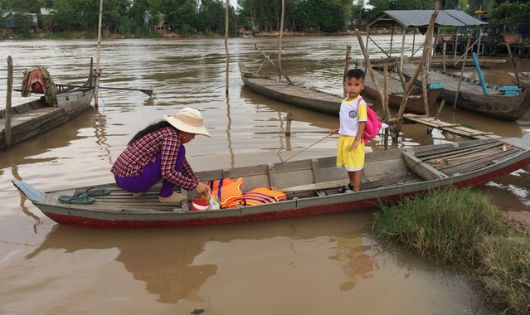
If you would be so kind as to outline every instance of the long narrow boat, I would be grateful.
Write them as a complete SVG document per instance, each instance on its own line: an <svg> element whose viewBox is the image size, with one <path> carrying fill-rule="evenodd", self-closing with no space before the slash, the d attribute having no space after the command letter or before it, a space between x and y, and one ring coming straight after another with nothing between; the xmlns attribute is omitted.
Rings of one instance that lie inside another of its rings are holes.
<svg viewBox="0 0 530 315"><path fill-rule="evenodd" d="M463 109L487 116L495 119L507 121L514 121L520 118L530 110L530 93L527 89L523 91L518 96L513 96L501 94L501 91L493 86L487 86L488 95L485 95L480 84L477 80L465 79L460 82L460 90L458 87L460 77L433 71L429 71L428 77L431 82L438 82L443 83L444 87L441 93L447 103L453 104L458 90L458 96L456 106ZM416 69L414 65L407 64L403 66L403 72L405 76L410 78ZM417 82L421 82L420 77Z"/></svg>
<svg viewBox="0 0 530 315"><path fill-rule="evenodd" d="M73 87L59 88L56 93L56 104L49 104L51 103L46 96L42 96L38 99L12 107L11 110L11 145L18 143L38 135L46 131L56 127L76 117L89 108L94 94L94 78L91 74L85 84L79 87ZM1 109L0 114L0 150L6 148L5 128L6 124L6 109Z"/></svg>
<svg viewBox="0 0 530 315"><path fill-rule="evenodd" d="M280 81L264 76L257 75L248 71L245 65L240 62L239 66L243 82L248 88L257 93L277 100L303 108L320 112L330 115L337 116L340 108L342 97L324 92L310 89L300 86L292 84L286 81ZM391 78L388 90L389 92L389 106L398 109L403 99L403 90L399 81L395 78ZM405 112L419 114L425 114L423 99L422 95L411 95L407 101ZM375 99L379 97L375 86L372 82L371 78L367 75L366 80L366 85L362 95ZM428 89L428 104L431 109L440 94L441 90L437 88ZM379 81L382 82L382 75L380 75Z"/></svg>
<svg viewBox="0 0 530 315"><path fill-rule="evenodd" d="M239 67L241 73L241 77L246 87L255 92L282 102L290 104L303 108L320 112L329 115L338 116L342 97L332 94L310 89L292 84L286 81L281 81L275 80L269 77L261 76L248 71L246 65L240 62Z"/></svg>
<svg viewBox="0 0 530 315"><path fill-rule="evenodd" d="M310 215L366 210L377 207L378 202L397 202L404 197L425 193L430 190L449 186L460 187L471 187L482 184L512 172L530 163L530 144L518 138L505 138L501 139L473 140L366 153L366 163L360 192L343 192L340 188L347 183L346 173L335 166L335 157L293 161L282 163L206 171L198 174L204 181L225 178L243 178L241 189L243 194L257 187L274 187L286 194L286 199L278 202L217 210L193 211L189 201L195 197L188 191L188 200L172 205L158 202L157 187L137 199L113 184L102 185L94 188L110 190L110 195L95 197L93 204L77 204L61 203L59 196L86 192L90 187L64 189L44 193L20 180L13 180L14 185L48 217L60 224L100 227L175 227L216 224L295 217Z"/></svg>
<svg viewBox="0 0 530 315"><path fill-rule="evenodd" d="M399 109L403 100L404 89L400 79L392 75L389 75L387 80L388 102L390 108ZM408 97L404 113L425 114L424 96L420 93L416 92ZM440 95L442 85L438 84L429 85L427 92L427 102L429 109L434 110L435 103ZM379 98L379 95L370 75L367 75L365 81L365 87L362 94L363 96L367 96L373 99ZM384 81L384 75L378 71L374 71L376 74L378 82L382 85Z"/></svg>

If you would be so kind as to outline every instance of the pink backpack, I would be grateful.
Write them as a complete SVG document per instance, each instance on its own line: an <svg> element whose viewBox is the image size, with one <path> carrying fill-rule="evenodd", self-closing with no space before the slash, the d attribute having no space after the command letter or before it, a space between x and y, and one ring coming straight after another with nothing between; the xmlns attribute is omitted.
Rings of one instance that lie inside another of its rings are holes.
<svg viewBox="0 0 530 315"><path fill-rule="evenodd" d="M365 144L369 143L378 133L381 127L382 127L382 123L380 122L376 113L370 106L366 105L367 115L367 119L363 134L363 139ZM362 97L359 97L358 104L363 100Z"/></svg>

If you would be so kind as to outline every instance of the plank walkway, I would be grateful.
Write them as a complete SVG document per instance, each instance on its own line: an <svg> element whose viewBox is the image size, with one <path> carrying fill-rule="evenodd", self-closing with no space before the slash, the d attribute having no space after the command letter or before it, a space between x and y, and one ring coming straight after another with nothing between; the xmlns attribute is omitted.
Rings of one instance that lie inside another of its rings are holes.
<svg viewBox="0 0 530 315"><path fill-rule="evenodd" d="M456 135L473 139L497 139L502 137L491 132L487 132L474 129L457 124L450 123L439 120L437 118L424 115L410 114L404 114L403 118L409 121L419 123L425 125L429 127L436 128L441 130L450 132Z"/></svg>

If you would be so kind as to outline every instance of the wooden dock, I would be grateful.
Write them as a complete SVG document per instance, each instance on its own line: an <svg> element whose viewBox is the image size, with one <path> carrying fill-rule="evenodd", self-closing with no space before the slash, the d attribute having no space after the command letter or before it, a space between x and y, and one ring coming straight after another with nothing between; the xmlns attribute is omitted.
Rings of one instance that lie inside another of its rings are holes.
<svg viewBox="0 0 530 315"><path fill-rule="evenodd" d="M473 139L497 139L502 137L491 132L487 132L474 129L457 124L450 123L439 120L437 118L424 115L408 114L404 114L403 118L409 121L422 124L430 127L440 129L440 130L450 132L456 135Z"/></svg>

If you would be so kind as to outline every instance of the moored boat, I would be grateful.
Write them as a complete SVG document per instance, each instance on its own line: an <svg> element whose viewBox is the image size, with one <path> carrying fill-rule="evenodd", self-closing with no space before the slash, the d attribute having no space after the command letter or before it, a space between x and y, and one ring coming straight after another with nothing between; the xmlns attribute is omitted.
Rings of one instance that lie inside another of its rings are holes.
<svg viewBox="0 0 530 315"><path fill-rule="evenodd" d="M89 108L94 95L95 77L91 73L85 84L76 87L62 86L58 86L52 98L47 94L42 96L38 99L11 107L10 114L11 141L10 145L16 144L63 124L68 121L76 117ZM0 150L6 148L6 109L1 109L0 114Z"/></svg>
<svg viewBox="0 0 530 315"><path fill-rule="evenodd" d="M484 92L483 88L478 80L464 79L460 81L459 77L433 71L429 71L428 78L433 82L441 82L444 86L441 94L447 103L453 104L458 92L458 97L456 103L457 107L499 120L510 121L514 121L520 118L530 110L530 94L527 89L516 95L511 95L511 93L504 93L503 87L485 86L487 96ZM410 78L416 69L413 65L407 64L403 66L403 72L406 77ZM421 82L420 77L417 82Z"/></svg>
<svg viewBox="0 0 530 315"><path fill-rule="evenodd" d="M389 75L387 79L388 103L389 107L395 109L399 109L403 100L404 90L402 83L399 79L391 75ZM426 113L424 102L424 98L421 92L421 91L410 95L407 100L404 111L406 113L412 113L421 115ZM435 104L442 90L443 85L439 84L429 84L427 92L427 104L430 109L434 110ZM378 99L379 95L371 76L367 73L365 81L365 87L361 95L374 99ZM373 71L376 73L378 82L384 82L384 78L383 74L377 71Z"/></svg>
<svg viewBox="0 0 530 315"><path fill-rule="evenodd" d="M273 187L286 195L286 200L249 206L238 204L235 208L201 211L192 211L191 202L196 196L187 191L188 199L179 204L167 204L158 202L158 191L156 187L139 198L134 198L114 184L108 184L95 187L95 191L104 189L111 194L94 197L95 201L89 204L73 204L61 202L62 196L90 193L89 187L63 189L44 193L20 180L13 180L13 184L37 207L51 219L61 224L100 227L176 227L277 219L310 215L367 210L376 207L379 202L397 202L404 197L425 193L430 190L449 186L460 187L471 187L480 185L510 173L530 163L530 144L518 138L476 140L405 148L367 153L361 192L342 192L341 188L348 182L345 171L336 167L335 157L284 162L271 165L263 165L206 171L198 173L202 180L214 180L224 178L242 178L241 191L245 193L257 187Z"/></svg>
<svg viewBox="0 0 530 315"><path fill-rule="evenodd" d="M269 77L258 75L248 71L245 65L240 62L239 67L241 73L241 77L246 87L257 93L285 103L291 104L305 109L317 111L329 115L338 116L342 97L332 94L307 88L289 83L288 81L283 81L275 80Z"/></svg>

